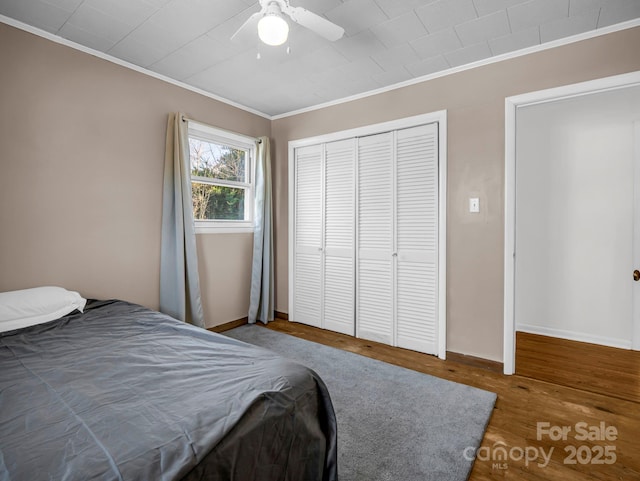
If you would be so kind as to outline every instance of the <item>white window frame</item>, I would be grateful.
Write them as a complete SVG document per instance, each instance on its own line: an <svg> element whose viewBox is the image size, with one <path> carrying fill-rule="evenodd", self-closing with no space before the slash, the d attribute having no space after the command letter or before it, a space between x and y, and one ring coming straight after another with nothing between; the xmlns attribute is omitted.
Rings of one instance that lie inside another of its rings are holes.
<svg viewBox="0 0 640 481"><path fill-rule="evenodd" d="M205 124L188 120L188 137L225 146L247 151L247 168L248 182L239 182L189 176L190 183L202 181L208 184L240 188L245 189L246 193L244 205L245 209L245 220L206 220L194 219L196 234L221 233L241 233L254 231L255 191L255 181L256 139L254 138L216 128ZM186 159L188 164L187 171L191 173L190 159Z"/></svg>

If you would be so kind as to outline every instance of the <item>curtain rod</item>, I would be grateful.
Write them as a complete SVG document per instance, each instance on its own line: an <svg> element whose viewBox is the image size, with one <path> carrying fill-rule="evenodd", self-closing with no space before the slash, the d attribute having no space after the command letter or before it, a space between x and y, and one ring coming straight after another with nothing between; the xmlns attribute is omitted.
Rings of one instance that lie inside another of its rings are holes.
<svg viewBox="0 0 640 481"><path fill-rule="evenodd" d="M194 119L192 119L183 115L182 114L181 119L184 122L189 122L189 121L197 123L204 125L209 125ZM262 143L262 140L258 138L254 138L257 143ZM220 129L217 127L210 126L212 127L220 130L224 130L225 129Z"/></svg>

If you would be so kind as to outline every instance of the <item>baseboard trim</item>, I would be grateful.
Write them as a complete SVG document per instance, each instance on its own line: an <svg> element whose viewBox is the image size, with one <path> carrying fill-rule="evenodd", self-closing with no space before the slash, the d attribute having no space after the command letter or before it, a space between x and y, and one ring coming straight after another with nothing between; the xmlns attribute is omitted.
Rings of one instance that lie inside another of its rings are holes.
<svg viewBox="0 0 640 481"><path fill-rule="evenodd" d="M462 364L479 368L500 374L503 374L503 363L500 362L482 358L469 355L446 351L446 360L450 360ZM275 311L275 318L281 320L289 321L289 315L286 313ZM357 340L358 338L351 334L345 334ZM314 329L325 330L325 329L317 327L313 327ZM334 331L328 330L328 332L336 332ZM387 346L390 346L388 344L382 343Z"/></svg>
<svg viewBox="0 0 640 481"><path fill-rule="evenodd" d="M518 324L515 330L528 333L574 341L624 349L632 349L632 342L627 340L587 334L568 330L522 324Z"/></svg>
<svg viewBox="0 0 640 481"><path fill-rule="evenodd" d="M503 363L469 355L447 351L445 360L455 362L469 366L479 368L500 374L503 374Z"/></svg>
<svg viewBox="0 0 640 481"><path fill-rule="evenodd" d="M244 325L248 323L248 318L244 316L244 318L233 321L228 322L223 324L207 328L208 331L219 333L230 330L237 327Z"/></svg>

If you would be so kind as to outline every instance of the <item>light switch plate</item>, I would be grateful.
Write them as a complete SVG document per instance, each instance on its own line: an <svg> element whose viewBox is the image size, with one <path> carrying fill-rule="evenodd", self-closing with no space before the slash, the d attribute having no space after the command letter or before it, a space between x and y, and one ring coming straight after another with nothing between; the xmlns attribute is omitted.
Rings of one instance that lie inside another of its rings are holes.
<svg viewBox="0 0 640 481"><path fill-rule="evenodd" d="M479 213L480 211L479 198L470 198L469 201L469 212L472 213Z"/></svg>

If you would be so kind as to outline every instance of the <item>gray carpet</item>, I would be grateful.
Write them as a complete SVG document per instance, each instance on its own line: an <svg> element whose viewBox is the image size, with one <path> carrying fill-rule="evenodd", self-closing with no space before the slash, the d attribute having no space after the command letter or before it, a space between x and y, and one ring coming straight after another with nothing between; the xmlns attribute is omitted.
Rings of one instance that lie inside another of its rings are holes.
<svg viewBox="0 0 640 481"><path fill-rule="evenodd" d="M328 387L336 413L338 425L338 469L340 481L466 481L473 463L465 459L463 452L468 446L479 447L496 399L496 394L392 365L352 353L308 341L253 325L245 325L223 333L231 337L266 348L309 367L319 374Z"/></svg>

